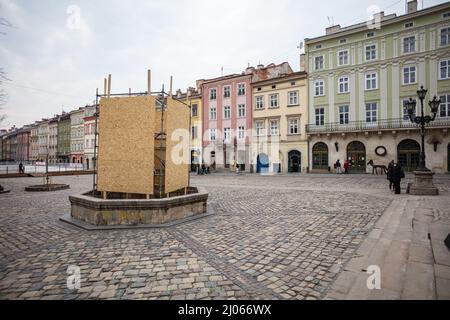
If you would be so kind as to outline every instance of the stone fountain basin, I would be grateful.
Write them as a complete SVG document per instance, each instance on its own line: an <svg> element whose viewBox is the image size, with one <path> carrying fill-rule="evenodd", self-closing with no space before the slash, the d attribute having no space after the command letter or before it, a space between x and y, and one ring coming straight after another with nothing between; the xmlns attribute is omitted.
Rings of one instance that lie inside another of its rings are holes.
<svg viewBox="0 0 450 320"><path fill-rule="evenodd" d="M168 198L156 199L104 199L93 197L90 192L84 194L69 196L71 207L70 218L61 220L84 227L87 225L104 227L107 226L151 226L166 225L173 222L194 217L199 217L207 214L207 205L208 193L201 189L194 188L194 192L187 195L176 196Z"/></svg>

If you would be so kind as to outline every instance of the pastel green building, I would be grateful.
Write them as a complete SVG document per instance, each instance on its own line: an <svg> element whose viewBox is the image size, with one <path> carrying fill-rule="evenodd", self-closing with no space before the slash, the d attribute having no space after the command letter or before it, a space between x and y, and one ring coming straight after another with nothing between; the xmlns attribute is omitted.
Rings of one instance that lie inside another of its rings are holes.
<svg viewBox="0 0 450 320"><path fill-rule="evenodd" d="M386 165L392 160L400 162L406 170L411 171L415 169L419 160L420 136L417 126L410 122L403 102L411 97L417 99L416 91L423 85L428 91L427 102L436 95L442 99L436 120L428 127L426 144L427 166L436 172L447 172L450 168L450 138L448 131L450 124L450 2L417 11L417 1L409 1L407 7L407 13L399 16L379 13L370 21L343 28L338 25L327 28L325 36L305 40L305 63L309 78L309 122L307 129L309 144L309 166L314 171L331 169L338 158L342 163L346 159L350 161L352 172L372 172L372 168L366 164L370 159L376 164ZM425 109L428 113L430 109L426 104Z"/></svg>

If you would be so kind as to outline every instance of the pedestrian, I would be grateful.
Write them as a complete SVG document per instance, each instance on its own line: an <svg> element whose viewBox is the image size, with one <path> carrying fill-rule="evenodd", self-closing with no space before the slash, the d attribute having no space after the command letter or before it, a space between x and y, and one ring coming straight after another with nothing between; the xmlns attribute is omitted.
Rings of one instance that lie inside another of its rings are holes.
<svg viewBox="0 0 450 320"><path fill-rule="evenodd" d="M404 178L405 178L405 176L404 172L401 167L400 164L396 163L394 166L392 177L393 182L395 191L395 194L400 194L401 192L401 179Z"/></svg>
<svg viewBox="0 0 450 320"><path fill-rule="evenodd" d="M201 167L201 173L203 176L206 172L206 167L204 163L203 163Z"/></svg>
<svg viewBox="0 0 450 320"><path fill-rule="evenodd" d="M394 186L394 183L392 179L393 175L394 164L394 160L393 160L388 164L387 175L387 180L389 180L389 189L392 191L394 191L393 184Z"/></svg>
<svg viewBox="0 0 450 320"><path fill-rule="evenodd" d="M349 162L347 158L344 162L344 173L347 174L348 174L349 164Z"/></svg>
<svg viewBox="0 0 450 320"><path fill-rule="evenodd" d="M340 160L338 159L335 164L336 172L338 174L342 174L342 170Z"/></svg>
<svg viewBox="0 0 450 320"><path fill-rule="evenodd" d="M239 163L238 165L236 162L236 174L239 175L240 173Z"/></svg>
<svg viewBox="0 0 450 320"><path fill-rule="evenodd" d="M19 172L20 174L24 173L24 167L22 163L20 161L19 166Z"/></svg>

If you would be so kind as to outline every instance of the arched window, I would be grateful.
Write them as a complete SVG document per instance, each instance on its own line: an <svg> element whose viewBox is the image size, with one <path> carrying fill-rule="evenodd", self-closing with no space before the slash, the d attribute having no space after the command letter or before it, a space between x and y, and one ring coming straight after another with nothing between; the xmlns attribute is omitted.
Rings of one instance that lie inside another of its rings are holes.
<svg viewBox="0 0 450 320"><path fill-rule="evenodd" d="M312 151L313 157L313 161L312 166L313 164L313 169L328 169L329 164L328 155L328 147L325 143L321 142L317 142L313 147Z"/></svg>

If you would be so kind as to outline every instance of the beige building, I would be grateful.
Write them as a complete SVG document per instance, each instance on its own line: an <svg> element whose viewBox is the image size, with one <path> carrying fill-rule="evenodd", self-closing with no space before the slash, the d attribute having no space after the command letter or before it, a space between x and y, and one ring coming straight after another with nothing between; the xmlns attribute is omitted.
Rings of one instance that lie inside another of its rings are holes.
<svg viewBox="0 0 450 320"><path fill-rule="evenodd" d="M306 172L308 164L308 149L305 129L308 119L308 105L307 74L303 72L295 72L281 75L275 78L252 83L253 104L252 143L252 166L255 173L285 173Z"/></svg>

